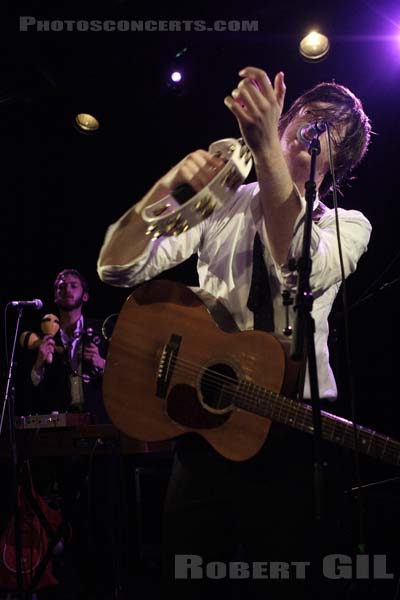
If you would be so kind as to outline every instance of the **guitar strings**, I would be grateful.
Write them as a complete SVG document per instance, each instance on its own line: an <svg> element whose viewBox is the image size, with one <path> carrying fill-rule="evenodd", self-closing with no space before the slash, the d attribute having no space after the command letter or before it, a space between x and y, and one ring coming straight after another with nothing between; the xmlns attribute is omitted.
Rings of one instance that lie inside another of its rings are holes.
<svg viewBox="0 0 400 600"><path fill-rule="evenodd" d="M252 383L234 379L223 375L215 374L211 371L213 375L204 387L207 389L217 390L222 386L218 385L223 380L229 383L232 388L232 393L233 397L239 396L242 401L241 407L254 407L254 404L270 409L270 416L288 422L290 417L294 420L297 418L292 416L298 409L305 409L304 417L308 419L307 406L293 400L277 393ZM196 376L199 374L197 365L181 359L175 359L175 363L176 371L186 374L189 372ZM273 400L279 400L282 402L278 412L275 416L276 408L273 404ZM302 424L306 430L310 426L305 421ZM245 388L251 386L253 390ZM204 373L210 370L204 369Z"/></svg>
<svg viewBox="0 0 400 600"><path fill-rule="evenodd" d="M224 383L228 383L230 387L235 387L231 390L234 397L239 394L245 405L251 408L255 402L259 407L262 400L262 406L270 408L270 417L308 432L313 432L312 413L311 407L250 382L230 377L195 364L181 358L174 357L171 362L176 370L186 373L190 372L195 375L203 374L207 376L207 384L203 387L210 389L218 390ZM340 439L343 445L354 448L353 425L350 421L345 423L339 416L336 421L334 414L327 418L327 413L322 412L323 426L323 431L329 436L331 441L335 441L335 430L338 424L342 425L343 433L336 441ZM369 451L373 444L383 443L383 447L380 458L388 454L388 450L397 457L396 465L400 461L399 446L398 442L388 437L358 425L357 429L358 435L370 436L369 447L366 454L374 454ZM274 399L281 401L277 416L273 414L276 408L273 404ZM301 423L297 420L299 408L303 414ZM244 386L253 386L253 391L248 389Z"/></svg>
<svg viewBox="0 0 400 600"><path fill-rule="evenodd" d="M295 411L293 405L299 409L307 406L289 398L250 382L239 379L238 380L228 376L211 371L209 368L204 368L183 359L174 357L171 362L177 372L190 373L196 376L203 374L207 375L207 384L203 387L213 390L218 390L224 383L228 383L232 390L233 397L240 395L243 406L253 407L255 402L259 407L262 400L264 407L269 407L271 416L272 417L276 407L270 402L278 399L282 402L276 418L286 417L285 421L289 421ZM303 425L306 429L310 426L304 422ZM253 390L249 389L251 385ZM306 418L308 413L305 413Z"/></svg>

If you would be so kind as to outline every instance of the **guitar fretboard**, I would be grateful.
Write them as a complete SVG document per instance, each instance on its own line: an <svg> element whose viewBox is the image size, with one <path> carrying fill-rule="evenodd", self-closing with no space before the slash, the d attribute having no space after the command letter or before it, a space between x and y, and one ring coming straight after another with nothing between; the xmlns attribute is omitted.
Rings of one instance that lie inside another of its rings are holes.
<svg viewBox="0 0 400 600"><path fill-rule="evenodd" d="M314 433L312 409L310 406L268 390L254 384L241 381L234 392L234 402L236 406L310 434ZM350 421L321 410L321 426L323 439L354 450L356 445L356 435L358 449L365 454L388 463L396 465L400 464L400 443L388 436L385 436L365 427L358 425L354 429L354 424Z"/></svg>

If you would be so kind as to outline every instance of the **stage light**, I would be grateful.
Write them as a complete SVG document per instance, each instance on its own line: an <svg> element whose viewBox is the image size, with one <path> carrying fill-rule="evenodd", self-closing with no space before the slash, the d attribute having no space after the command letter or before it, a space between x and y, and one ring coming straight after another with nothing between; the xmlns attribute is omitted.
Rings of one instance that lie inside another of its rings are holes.
<svg viewBox="0 0 400 600"><path fill-rule="evenodd" d="M326 56L330 48L329 39L325 35L321 34L316 31L312 31L300 41L299 50L301 55L308 60L313 61L319 60Z"/></svg>
<svg viewBox="0 0 400 600"><path fill-rule="evenodd" d="M163 81L162 85L163 91L167 93L172 98L180 97L187 94L190 85L192 69L188 61L188 47L184 47L175 53L171 60L169 60L162 72Z"/></svg>
<svg viewBox="0 0 400 600"><path fill-rule="evenodd" d="M180 83L182 80L182 73L178 71L173 71L170 76L172 82L175 83Z"/></svg>
<svg viewBox="0 0 400 600"><path fill-rule="evenodd" d="M83 133L90 134L96 132L99 128L99 122L93 115L86 113L78 113L75 118L75 124L79 131Z"/></svg>

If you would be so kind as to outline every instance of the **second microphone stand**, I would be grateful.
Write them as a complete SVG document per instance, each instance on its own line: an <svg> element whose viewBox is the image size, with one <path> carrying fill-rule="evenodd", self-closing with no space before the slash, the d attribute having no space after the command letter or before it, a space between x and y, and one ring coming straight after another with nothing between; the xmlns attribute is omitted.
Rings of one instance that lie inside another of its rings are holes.
<svg viewBox="0 0 400 600"><path fill-rule="evenodd" d="M14 521L14 532L16 575L17 590L19 600L25 598L23 577L22 560L21 518L20 517L18 497L18 458L15 425L15 408L14 401L15 399L13 381L14 360L20 322L21 320L23 308L21 306L18 310L18 315L15 330L10 361L8 367L8 371L5 394L3 402L3 414L8 407L9 423L9 430L11 450L12 470L12 501Z"/></svg>

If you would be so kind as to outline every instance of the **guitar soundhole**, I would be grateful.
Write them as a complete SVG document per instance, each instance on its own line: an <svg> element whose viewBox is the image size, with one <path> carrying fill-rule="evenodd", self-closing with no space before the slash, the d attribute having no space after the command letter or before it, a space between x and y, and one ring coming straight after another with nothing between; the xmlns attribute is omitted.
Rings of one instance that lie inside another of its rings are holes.
<svg viewBox="0 0 400 600"><path fill-rule="evenodd" d="M236 389L238 381L236 374L233 368L228 365L222 363L209 366L205 371L201 379L200 386L202 397L202 404L207 410L221 412L229 410L233 402L233 395Z"/></svg>

